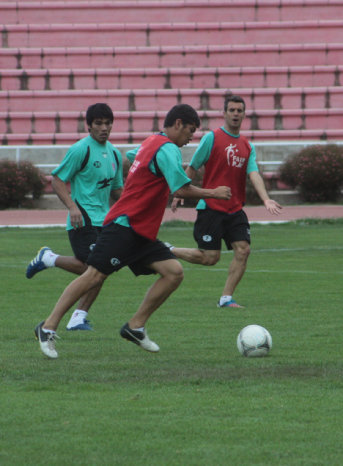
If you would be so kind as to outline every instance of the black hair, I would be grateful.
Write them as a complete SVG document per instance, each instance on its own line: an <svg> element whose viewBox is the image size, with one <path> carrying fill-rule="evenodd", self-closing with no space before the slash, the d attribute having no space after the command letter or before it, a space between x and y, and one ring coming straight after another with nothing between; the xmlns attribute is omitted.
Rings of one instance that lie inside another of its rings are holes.
<svg viewBox="0 0 343 466"><path fill-rule="evenodd" d="M88 107L86 114L86 121L88 126L90 127L92 123L95 119L102 118L100 119L104 118L109 119L112 123L114 119L114 118L112 109L106 104L104 103L97 103Z"/></svg>
<svg viewBox="0 0 343 466"><path fill-rule="evenodd" d="M233 94L229 94L225 97L224 106L224 112L226 112L228 107L228 103L231 102L242 103L244 107L244 112L246 107L244 99L241 96Z"/></svg>
<svg viewBox="0 0 343 466"><path fill-rule="evenodd" d="M183 125L190 124L194 124L198 129L200 125L200 119L195 109L189 105L185 104L178 104L171 108L167 114L164 121L164 126L165 128L173 126L177 119L181 119Z"/></svg>

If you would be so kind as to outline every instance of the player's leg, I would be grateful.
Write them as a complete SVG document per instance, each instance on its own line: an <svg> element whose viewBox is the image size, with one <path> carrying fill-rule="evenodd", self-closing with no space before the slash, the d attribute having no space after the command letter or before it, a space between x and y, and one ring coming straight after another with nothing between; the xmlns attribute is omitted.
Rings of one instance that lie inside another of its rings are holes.
<svg viewBox="0 0 343 466"><path fill-rule="evenodd" d="M42 352L52 359L58 357L55 347L55 343L56 331L59 324L64 315L76 301L93 289L101 287L106 277L123 266L119 258L115 264L112 259L119 256L124 248L121 243L121 238L125 241L126 233L122 233L122 238L117 236L115 230L119 228L113 224L105 228L100 235L96 244L87 260L88 264L87 270L80 276L70 283L61 296L49 317L36 326L35 332L36 336L39 341ZM130 245L125 249L129 249Z"/></svg>
<svg viewBox="0 0 343 466"><path fill-rule="evenodd" d="M66 271L80 275L85 271L87 267L85 263L90 252L95 243L100 230L98 227L87 226L74 230L69 230L68 232L69 240L75 256L64 256L54 253L50 247L46 246L42 247L37 253L28 266L26 272L26 277L30 279L39 272L48 268L57 267Z"/></svg>
<svg viewBox="0 0 343 466"><path fill-rule="evenodd" d="M84 273L69 284L61 295L49 317L45 321L44 328L52 330L56 330L62 318L74 303L90 290L94 288L102 285L107 276L103 274L93 267L89 266Z"/></svg>
<svg viewBox="0 0 343 466"><path fill-rule="evenodd" d="M241 280L245 272L250 251L250 227L246 215L242 210L228 217L224 224L225 230L224 239L228 248L233 250L234 255L229 267L228 274L223 290L222 295L218 303L218 307L243 307L238 305L232 297L237 286Z"/></svg>
<svg viewBox="0 0 343 466"><path fill-rule="evenodd" d="M170 249L177 258L194 264L198 264L206 266L210 266L216 264L220 258L221 250L208 250L192 248L180 248L172 246Z"/></svg>
<svg viewBox="0 0 343 466"><path fill-rule="evenodd" d="M223 214L209 209L198 211L196 221L194 225L193 236L198 245L198 248L181 248L170 246L171 250L176 257L191 263L200 264L206 266L210 266L214 265L219 261L221 252L222 222Z"/></svg>
<svg viewBox="0 0 343 466"><path fill-rule="evenodd" d="M232 296L236 288L243 276L245 272L248 259L250 252L250 245L245 241L240 241L232 243L232 248L234 252L234 256L229 267L228 275L223 291L223 295L230 295Z"/></svg>
<svg viewBox="0 0 343 466"><path fill-rule="evenodd" d="M80 262L83 268L82 274L87 267L86 262L88 257L96 242L101 230L100 228L88 226L75 230L68 231L71 246L75 255L75 260ZM73 331L80 330L93 330L88 319L88 313L102 286L94 288L82 296L65 329ZM65 257L60 256L56 261L56 265L59 266L58 262L61 258L60 266L65 259Z"/></svg>
<svg viewBox="0 0 343 466"><path fill-rule="evenodd" d="M161 306L165 300L169 297L172 292L176 290L183 280L183 270L181 265L176 259L170 259L165 261L154 262L150 266L154 271L160 275L159 279L150 287L137 311L129 321L129 326L132 328L136 328L143 327L153 312Z"/></svg>
<svg viewBox="0 0 343 466"><path fill-rule="evenodd" d="M140 246L137 251L137 255L130 265L131 270L137 275L154 273L159 274L159 278L149 289L135 314L120 330L120 335L124 338L140 346L141 348L151 352L155 352L159 351L159 346L154 342L150 340L145 329L145 325L149 318L181 283L183 279L183 270L181 265L167 247L161 242L157 240L156 242L150 242L144 246Z"/></svg>
<svg viewBox="0 0 343 466"><path fill-rule="evenodd" d="M55 349L55 343L56 331L61 320L65 314L76 301L94 287L101 286L107 276L90 266L84 273L69 284L60 297L49 317L36 326L35 331L36 336L39 341L42 352L51 358L57 358L58 355Z"/></svg>

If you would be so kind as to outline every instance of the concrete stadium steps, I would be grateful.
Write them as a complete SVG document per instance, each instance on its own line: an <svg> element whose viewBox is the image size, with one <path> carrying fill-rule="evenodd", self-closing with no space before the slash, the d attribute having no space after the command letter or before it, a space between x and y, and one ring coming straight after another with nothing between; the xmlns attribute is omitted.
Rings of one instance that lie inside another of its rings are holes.
<svg viewBox="0 0 343 466"><path fill-rule="evenodd" d="M329 140L332 143L338 142L339 144L343 139L343 129L339 129L335 130L331 129L327 130L317 129L319 130L290 130L268 131L242 131L242 133L252 141L270 142L281 141L299 142L303 141L306 142L311 141L312 144L320 140L325 141ZM86 136L89 133L57 133L53 134L49 133L34 133L26 134L9 134L1 135L1 141L2 145L56 145L63 144L70 145L79 139ZM152 134L149 132L119 133L114 131L111 135L111 142L114 144L139 144L147 137ZM192 141L194 143L198 143L205 132L197 131Z"/></svg>
<svg viewBox="0 0 343 466"><path fill-rule="evenodd" d="M27 48L23 47L13 48L0 48L0 69L51 68L71 68L75 67L84 69L93 68L163 68L186 67L218 67L222 65L231 67L272 65L277 66L316 66L331 65L336 66L342 63L343 49L343 43L318 43L280 44L240 45L230 45L168 46L106 47L47 47Z"/></svg>
<svg viewBox="0 0 343 466"><path fill-rule="evenodd" d="M107 23L109 19L115 18L115 22L179 22L181 17L183 21L239 21L243 18L247 21L291 21L295 19L301 19L308 20L340 18L343 7L343 0L258 0L233 0L229 2L225 0L177 0L173 1L165 0L160 2L139 0L123 1L50 1L22 1L0 2L0 14L2 18L6 17L6 24L29 23L68 23L79 22L88 23L90 18L97 23Z"/></svg>
<svg viewBox="0 0 343 466"><path fill-rule="evenodd" d="M8 24L0 26L2 42L2 47L38 47L42 44L46 47L52 47L56 44L65 47L69 46L72 38L73 46L85 46L102 47L111 44L117 46L134 46L138 44L143 46L178 45L206 45L210 42L212 44L237 43L242 45L275 43L288 44L327 42L343 42L343 18L334 20L315 20L273 21L249 22L245 21L229 22L221 22L135 23L123 23L47 24Z"/></svg>
<svg viewBox="0 0 343 466"><path fill-rule="evenodd" d="M320 109L305 110L259 110L255 112L248 110L242 129L252 131L256 130L267 131L308 129L306 130L337 130L342 129L343 109ZM47 111L43 112L0 112L0 133L6 134L57 133L86 133L87 129L84 112L70 111L58 112ZM139 132L157 132L162 129L166 111L115 111L115 118L112 132L126 133ZM206 131L215 127L222 126L223 122L222 111L199 111L201 122L200 131Z"/></svg>
<svg viewBox="0 0 343 466"><path fill-rule="evenodd" d="M225 89L229 83L233 83L236 87L247 87L253 83L257 87L307 87L340 86L343 82L343 66L325 65L321 66L295 66L279 67L271 66L241 67L145 68L141 69L129 68L114 69L108 68L92 68L84 69L80 68L20 69L0 69L0 90L53 90L94 89L164 89L181 88L200 89L204 88Z"/></svg>
<svg viewBox="0 0 343 466"><path fill-rule="evenodd" d="M4 112L27 111L47 111L53 109L58 112L67 109L71 111L78 111L87 108L91 101L104 101L113 107L114 111L118 110L141 111L159 110L164 111L177 103L187 103L198 110L217 110L223 108L223 99L226 93L239 93L246 101L247 109L252 111L262 109L287 109L291 110L302 109L315 109L319 108L328 109L338 109L343 107L343 87L332 86L328 87L270 88L252 88L210 89L148 89L90 90L42 91L0 91L0 107Z"/></svg>

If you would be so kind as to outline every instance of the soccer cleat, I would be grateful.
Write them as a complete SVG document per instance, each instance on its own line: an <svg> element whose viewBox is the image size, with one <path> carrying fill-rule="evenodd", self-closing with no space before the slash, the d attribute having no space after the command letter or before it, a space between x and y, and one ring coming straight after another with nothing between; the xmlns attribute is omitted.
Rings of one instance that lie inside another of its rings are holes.
<svg viewBox="0 0 343 466"><path fill-rule="evenodd" d="M81 330L85 330L92 331L93 329L90 324L90 321L86 319L83 319L83 322L73 325L70 321L68 324L66 328L66 330L71 331Z"/></svg>
<svg viewBox="0 0 343 466"><path fill-rule="evenodd" d="M224 304L220 305L220 302L217 303L217 307L222 308L228 307L235 308L244 308L244 307L238 304L235 300L231 299L230 301L226 301Z"/></svg>
<svg viewBox="0 0 343 466"><path fill-rule="evenodd" d="M136 344L146 351L154 352L158 352L160 348L156 343L150 340L145 329L142 331L136 330L132 330L129 326L127 322L121 329L120 332L121 337L126 339Z"/></svg>
<svg viewBox="0 0 343 466"><path fill-rule="evenodd" d="M26 276L29 280L30 279L37 273L47 268L42 259L43 256L46 251L51 251L51 249L50 248L45 246L41 248L38 252L36 256L30 263L27 268L26 272Z"/></svg>
<svg viewBox="0 0 343 466"><path fill-rule="evenodd" d="M34 330L35 334L37 340L39 340L41 351L47 356L54 359L58 357L58 354L55 348L55 338L59 338L56 333L52 331L44 332L42 329L44 322L43 321L37 325Z"/></svg>

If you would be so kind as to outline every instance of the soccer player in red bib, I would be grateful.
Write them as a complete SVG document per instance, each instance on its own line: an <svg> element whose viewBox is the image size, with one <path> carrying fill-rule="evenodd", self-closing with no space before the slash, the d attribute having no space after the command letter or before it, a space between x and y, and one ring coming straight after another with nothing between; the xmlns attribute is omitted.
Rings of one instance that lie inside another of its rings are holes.
<svg viewBox="0 0 343 466"><path fill-rule="evenodd" d="M216 264L220 258L221 252L221 241L225 241L227 248L233 250L234 256L229 268L228 275L223 291L218 303L218 307L242 308L233 298L233 294L245 271L250 249L250 228L248 220L243 208L245 203L246 175L248 175L253 186L268 211L272 214L279 214L282 207L268 196L263 180L258 171L255 148L240 132L241 125L245 116L245 103L242 97L235 95L230 95L225 99L224 108L224 125L207 134L203 137L186 170L187 175L193 180L198 170L204 165L203 188L209 189L214 186L221 185L228 185L231 189L231 198L227 200L212 199L200 200L197 206L197 217L194 227L194 237L198 245L198 249L170 247L176 257L195 264L210 265ZM174 198L171 209L176 210L179 199Z"/></svg>
<svg viewBox="0 0 343 466"><path fill-rule="evenodd" d="M132 162L120 199L114 204L105 218L103 227L95 246L87 259L88 269L65 289L49 317L36 326L35 333L43 353L52 359L58 357L55 347L56 330L63 316L83 294L95 287L99 287L109 275L128 265L134 274L158 274L159 278L150 288L136 312L120 331L122 337L151 352L159 352L159 346L148 338L145 326L148 319L180 284L183 278L183 270L180 263L165 244L157 239L158 233L170 191L176 196L184 198L230 200L231 189L226 185L209 188L201 188L194 186L182 167L181 147L191 141L193 134L201 123L197 113L190 105L180 104L173 107L166 115L163 132L148 137L137 150L128 154Z"/></svg>

